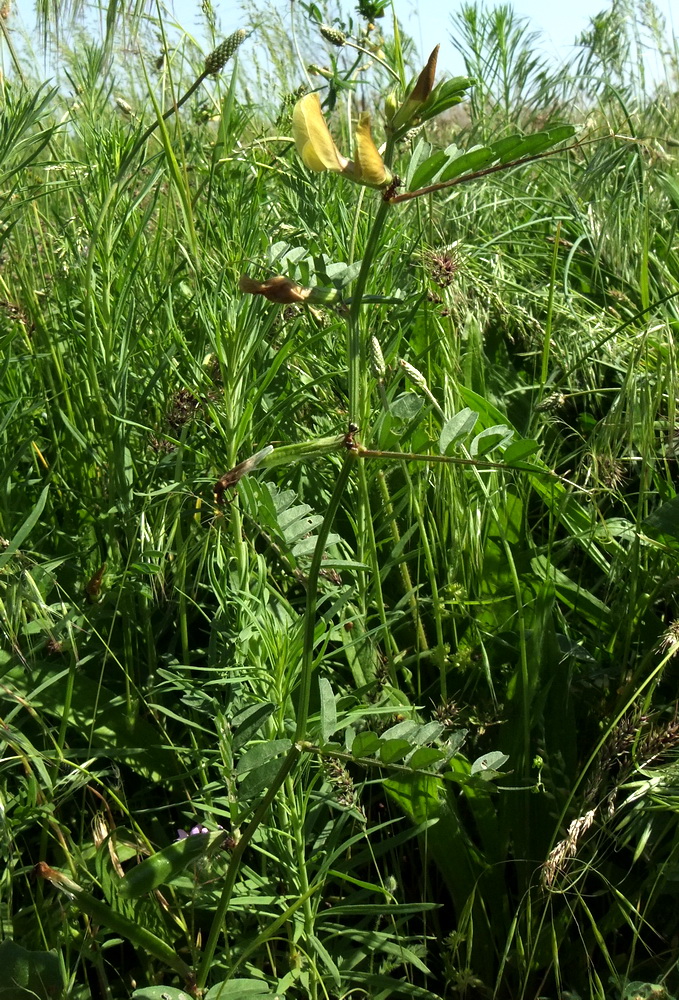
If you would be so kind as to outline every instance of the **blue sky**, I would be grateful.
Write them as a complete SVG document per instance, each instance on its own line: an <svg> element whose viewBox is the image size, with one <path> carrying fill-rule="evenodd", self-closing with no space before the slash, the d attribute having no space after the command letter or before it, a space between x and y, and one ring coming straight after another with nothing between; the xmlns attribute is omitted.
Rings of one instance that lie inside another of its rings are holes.
<svg viewBox="0 0 679 1000"><path fill-rule="evenodd" d="M610 0L514 0L512 6L517 14L528 19L532 28L542 33L541 46L544 53L559 60L570 55L576 37L587 27L591 17L610 6ZM418 46L424 59L437 43L442 43L438 67L454 76L465 71L461 59L450 42L451 16L461 5L462 0L394 0L397 16ZM164 0L168 7L173 10L177 21L187 32L197 35L202 44L200 0ZM225 36L243 25L244 17L238 0L212 0ZM679 32L679 0L653 0L666 19L669 36ZM17 0L18 15L9 26L27 30L30 37L35 29L35 18L27 0ZM272 0L273 6L285 13L289 10L289 0ZM355 0L340 0L340 5L346 10L355 10ZM493 0L485 0L489 7L494 5ZM653 66L649 67L653 76Z"/></svg>
<svg viewBox="0 0 679 1000"><path fill-rule="evenodd" d="M558 60L572 53L574 40L588 25L591 18L601 11L611 7L607 0L516 0L512 4L515 13L529 20L532 28L541 31L543 51ZM423 0L419 3L414 0L396 0L397 7L415 40L426 50L430 50L438 41L442 42L440 66L445 66L454 74L463 70L449 40L450 28L450 15L461 6L459 0ZM657 7L667 20L668 34L679 30L679 0L655 0Z"/></svg>
<svg viewBox="0 0 679 1000"><path fill-rule="evenodd" d="M558 60L570 55L576 37L588 26L591 17L610 6L609 0L514 0L512 6L517 14L528 19L533 29L541 32L543 36L541 46L545 53ZM461 0L395 0L395 7L400 20L419 46L422 56L426 56L437 43L441 43L439 66L454 75L464 72L461 60L450 42L451 16L461 5ZM243 24L239 4L233 0L212 0L226 35ZM178 21L190 31L194 30L199 19L199 0L174 0L173 7ZM679 0L655 0L655 4L667 21L668 35L679 32ZM273 0L273 5L283 12L289 10L289 0ZM341 5L345 10L355 10L355 0L342 0ZM489 6L494 6L493 0L486 0Z"/></svg>

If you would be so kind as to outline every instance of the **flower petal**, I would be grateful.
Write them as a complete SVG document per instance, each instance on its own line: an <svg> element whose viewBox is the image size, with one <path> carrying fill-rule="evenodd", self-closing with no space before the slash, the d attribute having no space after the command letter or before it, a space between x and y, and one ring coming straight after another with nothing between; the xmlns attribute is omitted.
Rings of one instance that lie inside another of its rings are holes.
<svg viewBox="0 0 679 1000"><path fill-rule="evenodd" d="M243 273L239 280L239 289L243 292L250 294L261 294L270 301L280 304L304 303L312 291L301 286L288 277L281 275L272 277L262 282L258 282Z"/></svg>
<svg viewBox="0 0 679 1000"><path fill-rule="evenodd" d="M391 181L391 177L373 140L371 133L371 118L369 113L363 111L359 116L355 134L355 161L354 176L360 183L374 187L383 187Z"/></svg>
<svg viewBox="0 0 679 1000"><path fill-rule="evenodd" d="M293 111L292 122L293 137L300 157L308 168L320 172L326 170L341 172L345 169L349 161L338 152L322 113L319 96L316 92L303 96L297 103Z"/></svg>

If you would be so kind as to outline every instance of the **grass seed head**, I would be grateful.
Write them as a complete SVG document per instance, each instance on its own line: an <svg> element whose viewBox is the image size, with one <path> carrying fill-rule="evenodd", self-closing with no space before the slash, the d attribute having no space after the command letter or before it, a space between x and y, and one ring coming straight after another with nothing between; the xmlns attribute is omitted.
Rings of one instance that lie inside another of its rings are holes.
<svg viewBox="0 0 679 1000"><path fill-rule="evenodd" d="M243 29L238 29L207 56L205 61L204 72L210 74L218 74L227 62L235 53L247 36L247 32Z"/></svg>
<svg viewBox="0 0 679 1000"><path fill-rule="evenodd" d="M375 335L372 335L370 339L370 346L371 362L374 375L380 379L384 379L386 372L386 365L379 341Z"/></svg>
<svg viewBox="0 0 679 1000"><path fill-rule="evenodd" d="M416 386L422 389L428 389L427 382L423 374L417 369L404 359L400 359L399 364L403 370L407 378Z"/></svg>
<svg viewBox="0 0 679 1000"><path fill-rule="evenodd" d="M332 44L338 47L343 47L347 41L347 36L340 30L324 24L322 24L319 29L323 37Z"/></svg>

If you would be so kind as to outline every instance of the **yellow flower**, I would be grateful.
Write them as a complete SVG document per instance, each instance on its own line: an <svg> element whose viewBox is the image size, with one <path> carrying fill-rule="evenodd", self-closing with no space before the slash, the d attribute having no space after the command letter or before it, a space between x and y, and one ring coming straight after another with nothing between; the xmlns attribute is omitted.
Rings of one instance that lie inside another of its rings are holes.
<svg viewBox="0 0 679 1000"><path fill-rule="evenodd" d="M309 169L320 172L326 170L341 172L345 170L350 161L339 153L322 114L319 95L315 92L302 97L294 107L292 119L292 130L297 150L303 162Z"/></svg>
<svg viewBox="0 0 679 1000"><path fill-rule="evenodd" d="M364 112L360 114L355 136L356 158L353 162L339 152L330 133L322 113L319 95L314 92L301 98L293 109L292 130L297 150L303 162L309 169L319 172L328 170L340 173L357 183L376 188L386 187L392 180L392 175L384 163L373 141L370 129L370 115Z"/></svg>
<svg viewBox="0 0 679 1000"><path fill-rule="evenodd" d="M370 113L363 112L359 115L359 119L355 134L355 161L354 168L357 174L353 179L367 186L380 188L391 183L392 176L386 167L371 135L371 122Z"/></svg>

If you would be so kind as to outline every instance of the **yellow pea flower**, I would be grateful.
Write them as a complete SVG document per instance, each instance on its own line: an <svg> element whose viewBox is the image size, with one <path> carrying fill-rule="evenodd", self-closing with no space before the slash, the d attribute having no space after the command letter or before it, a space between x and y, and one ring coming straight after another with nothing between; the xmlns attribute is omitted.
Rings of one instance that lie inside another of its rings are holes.
<svg viewBox="0 0 679 1000"><path fill-rule="evenodd" d="M295 105L292 118L292 130L297 150L303 162L309 169L319 172L328 170L340 173L356 183L377 188L387 187L393 178L383 161L372 138L370 127L370 114L360 113L355 138L356 158L353 162L339 152L330 133L322 113L319 96L316 92L303 96Z"/></svg>
<svg viewBox="0 0 679 1000"><path fill-rule="evenodd" d="M329 170L341 173L345 171L350 161L339 153L323 116L318 93L314 92L303 97L297 102L293 111L292 122L293 135L298 152L303 162L310 169L318 172Z"/></svg>
<svg viewBox="0 0 679 1000"><path fill-rule="evenodd" d="M354 168L356 172L355 178L358 182L371 187L381 188L391 183L392 176L386 167L373 140L371 132L371 118L369 113L361 112L355 134L355 161Z"/></svg>

